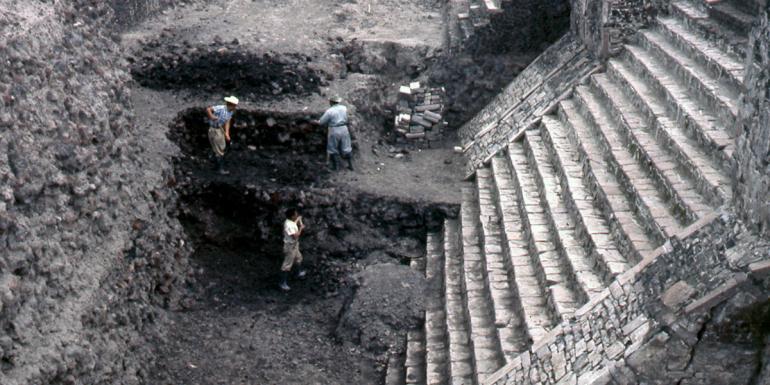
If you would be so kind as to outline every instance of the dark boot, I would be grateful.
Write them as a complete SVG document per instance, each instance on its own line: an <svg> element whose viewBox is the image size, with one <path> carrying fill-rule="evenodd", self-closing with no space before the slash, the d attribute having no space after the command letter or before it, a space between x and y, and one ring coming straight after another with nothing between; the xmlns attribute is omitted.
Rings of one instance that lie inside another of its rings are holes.
<svg viewBox="0 0 770 385"><path fill-rule="evenodd" d="M348 170L352 171L354 170L352 162L352 154L348 154L345 158L347 163L347 166Z"/></svg>
<svg viewBox="0 0 770 385"><path fill-rule="evenodd" d="M333 171L337 171L339 168L339 155L335 155L330 155L331 168Z"/></svg>
<svg viewBox="0 0 770 385"><path fill-rule="evenodd" d="M292 289L288 286L288 282L289 272L280 271L280 277L279 288L284 291L288 291Z"/></svg>
<svg viewBox="0 0 770 385"><path fill-rule="evenodd" d="M225 175L229 173L225 168L224 156L216 156L217 170L219 174Z"/></svg>
<svg viewBox="0 0 770 385"><path fill-rule="evenodd" d="M301 264L296 264L295 266L296 272L295 274L296 278L300 279L304 279L306 276L306 271L303 269Z"/></svg>

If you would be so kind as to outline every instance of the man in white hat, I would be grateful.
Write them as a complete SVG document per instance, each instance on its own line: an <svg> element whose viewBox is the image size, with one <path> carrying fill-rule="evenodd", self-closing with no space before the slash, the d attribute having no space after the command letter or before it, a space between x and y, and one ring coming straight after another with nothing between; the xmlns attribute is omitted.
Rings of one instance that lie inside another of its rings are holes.
<svg viewBox="0 0 770 385"><path fill-rule="evenodd" d="M240 101L234 96L224 97L225 105L221 105L211 106L206 109L206 112L210 127L208 133L208 135L215 159L218 170L221 174L225 174L229 173L224 168L224 157L227 143L230 142L230 130L232 117Z"/></svg>
<svg viewBox="0 0 770 385"><path fill-rule="evenodd" d="M348 121L347 108L342 103L342 99L338 96L332 96L329 100L332 107L328 108L318 122L321 126L328 126L327 145L327 153L330 157L332 170L337 170L339 167L339 158L340 156L347 161L348 169L353 171L352 160L352 147L350 134L348 128Z"/></svg>

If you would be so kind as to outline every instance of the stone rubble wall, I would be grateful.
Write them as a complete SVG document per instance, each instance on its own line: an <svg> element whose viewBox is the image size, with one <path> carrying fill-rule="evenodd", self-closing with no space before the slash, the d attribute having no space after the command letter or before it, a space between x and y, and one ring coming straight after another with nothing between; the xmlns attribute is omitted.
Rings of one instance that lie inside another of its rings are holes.
<svg viewBox="0 0 770 385"><path fill-rule="evenodd" d="M770 236L770 24L769 20L770 10L766 9L759 17L758 23L751 33L747 64L753 59L760 61L748 66L744 82L747 90L744 96L737 129L738 135L735 154L736 164L734 187L736 208L742 213L745 220L752 224L766 235Z"/></svg>
<svg viewBox="0 0 770 385"><path fill-rule="evenodd" d="M146 384L146 369L153 361L152 342L164 337L163 309L179 306L184 286L190 282L183 228L170 212L176 205L173 189L173 169L169 158L175 150L160 128L134 126L128 84L131 80L117 44L111 39L113 14L107 3L98 0L30 1L0 0L0 55L3 59L0 75L0 385L53 384Z"/></svg>
<svg viewBox="0 0 770 385"><path fill-rule="evenodd" d="M731 373L736 360L694 360L706 321L716 307L728 300L739 297L744 305L750 306L767 300L768 275L770 271L770 243L758 239L740 225L735 216L723 213L703 218L683 231L627 272L617 277L610 287L578 310L573 318L560 324L544 338L484 382L493 385L532 384L579 384L584 385L649 383L663 385L683 380L682 384L750 384L748 376L713 377L719 373ZM738 358L757 357L757 349L736 349L743 353ZM709 345L699 348L705 352ZM717 346L716 353L724 347Z"/></svg>
<svg viewBox="0 0 770 385"><path fill-rule="evenodd" d="M526 128L547 112L564 93L568 91L590 72L597 65L590 57L588 51L574 34L568 33L544 52L518 76L491 102L470 121L459 130L459 135L469 162L468 174L473 174L476 166L501 150L517 134Z"/></svg>
<svg viewBox="0 0 770 385"><path fill-rule="evenodd" d="M622 52L622 45L640 28L649 25L658 12L665 11L669 0L572 0L571 30L582 38L583 42L596 58L604 59Z"/></svg>

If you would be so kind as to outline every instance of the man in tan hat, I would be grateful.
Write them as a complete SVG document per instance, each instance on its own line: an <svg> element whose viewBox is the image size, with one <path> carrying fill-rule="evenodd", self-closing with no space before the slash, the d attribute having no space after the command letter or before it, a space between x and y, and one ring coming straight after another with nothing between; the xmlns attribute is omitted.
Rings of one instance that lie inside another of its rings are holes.
<svg viewBox="0 0 770 385"><path fill-rule="evenodd" d="M232 118L239 102L238 98L234 96L224 97L225 105L210 106L206 110L207 117L209 122L209 127L208 135L215 159L218 171L222 174L228 173L224 168L224 157L227 144L230 142L230 130Z"/></svg>
<svg viewBox="0 0 770 385"><path fill-rule="evenodd" d="M327 153L330 157L332 170L337 170L339 166L339 158L340 156L347 161L348 169L353 171L352 160L352 147L350 134L348 128L348 121L347 108L342 103L342 99L338 96L332 96L329 100L332 107L328 108L318 122L321 126L328 126L327 143Z"/></svg>

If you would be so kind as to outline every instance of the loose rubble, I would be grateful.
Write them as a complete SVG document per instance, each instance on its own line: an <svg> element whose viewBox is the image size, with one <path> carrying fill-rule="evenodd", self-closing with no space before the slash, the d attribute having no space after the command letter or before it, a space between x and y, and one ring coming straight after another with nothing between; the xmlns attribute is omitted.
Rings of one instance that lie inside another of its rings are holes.
<svg viewBox="0 0 770 385"><path fill-rule="evenodd" d="M402 143L406 141L415 141L429 143L440 138L448 126L448 122L444 121L442 115L445 105L445 88L431 88L425 87L419 82L414 82L399 88L399 98L396 110L398 114L395 118L394 129L397 134L397 143Z"/></svg>

